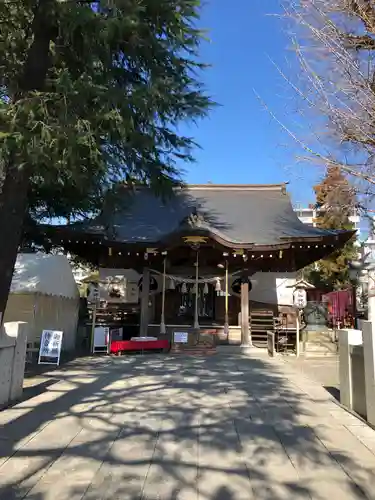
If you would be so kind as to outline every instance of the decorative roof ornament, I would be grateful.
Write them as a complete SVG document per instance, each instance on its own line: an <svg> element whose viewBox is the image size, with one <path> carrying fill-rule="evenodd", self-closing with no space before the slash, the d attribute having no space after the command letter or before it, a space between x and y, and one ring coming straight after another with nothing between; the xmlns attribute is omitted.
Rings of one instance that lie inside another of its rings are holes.
<svg viewBox="0 0 375 500"><path fill-rule="evenodd" d="M183 236L183 239L185 243L190 245L193 249L197 250L200 246L202 244L206 243L208 240L208 238L203 236L196 236L190 235L192 236Z"/></svg>
<svg viewBox="0 0 375 500"><path fill-rule="evenodd" d="M301 279L299 280L298 280L292 285L287 286L286 288L303 289L307 290L311 289L315 289L315 286L307 281L308 280Z"/></svg>
<svg viewBox="0 0 375 500"><path fill-rule="evenodd" d="M203 215L197 212L196 207L191 214L186 218L186 222L191 228L195 228L198 229L203 227L205 222L204 219Z"/></svg>
<svg viewBox="0 0 375 500"><path fill-rule="evenodd" d="M116 240L118 235L118 233L116 229L113 224L107 224L104 226L105 230L105 235L107 240L112 241Z"/></svg>

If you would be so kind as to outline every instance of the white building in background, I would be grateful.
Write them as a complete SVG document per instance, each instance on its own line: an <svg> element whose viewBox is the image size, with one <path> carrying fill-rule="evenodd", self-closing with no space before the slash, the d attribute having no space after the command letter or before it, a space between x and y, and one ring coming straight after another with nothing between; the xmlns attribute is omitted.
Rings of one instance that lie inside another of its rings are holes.
<svg viewBox="0 0 375 500"><path fill-rule="evenodd" d="M321 212L321 209L318 209L311 205L307 207L304 207L297 203L294 206L294 210L301 222L305 224L312 225L310 226L316 227L316 219ZM352 215L348 218L353 225L353 229L357 231L357 237L359 240L361 231L360 226L361 218L359 214L354 211Z"/></svg>

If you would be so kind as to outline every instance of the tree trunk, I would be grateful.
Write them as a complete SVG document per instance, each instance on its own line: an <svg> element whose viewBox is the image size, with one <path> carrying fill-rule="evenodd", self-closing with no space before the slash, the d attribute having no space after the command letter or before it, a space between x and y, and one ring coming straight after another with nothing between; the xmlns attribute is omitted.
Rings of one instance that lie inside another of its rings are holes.
<svg viewBox="0 0 375 500"><path fill-rule="evenodd" d="M29 182L27 173L24 169L20 169L13 165L5 169L5 175L0 196L0 232L1 236L0 255L0 327L3 320L13 273L14 267L16 261L18 246L21 240L23 224L27 202L27 194Z"/></svg>
<svg viewBox="0 0 375 500"><path fill-rule="evenodd" d="M10 154L10 159L4 167L3 178L0 195L0 233L1 237L0 252L0 328L3 321L19 245L22 237L23 223L26 211L29 182L28 168L19 168L17 150ZM20 78L17 93L12 98L13 104L33 91L43 91L50 64L50 42L55 32L51 8L52 0L39 0L34 10L34 16L32 24L33 41L30 46Z"/></svg>

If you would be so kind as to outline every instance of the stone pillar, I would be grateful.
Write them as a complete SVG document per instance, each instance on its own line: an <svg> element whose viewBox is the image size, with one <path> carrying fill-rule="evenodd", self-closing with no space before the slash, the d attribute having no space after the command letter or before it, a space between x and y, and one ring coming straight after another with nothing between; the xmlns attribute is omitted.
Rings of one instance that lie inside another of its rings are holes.
<svg viewBox="0 0 375 500"><path fill-rule="evenodd" d="M349 409L353 409L353 394L352 371L351 346L357 346L362 344L362 332L354 329L344 329L339 331L339 368L340 390L340 402Z"/></svg>
<svg viewBox="0 0 375 500"><path fill-rule="evenodd" d="M250 346L252 345L250 332L249 327L249 287L248 280L246 277L241 284L241 345L246 346Z"/></svg>
<svg viewBox="0 0 375 500"><path fill-rule="evenodd" d="M23 386L27 341L27 323L20 322L5 323L1 328L0 337L0 407L21 398L23 390Z"/></svg>
<svg viewBox="0 0 375 500"><path fill-rule="evenodd" d="M339 371L340 393L340 402L345 406L350 409L352 408L352 388L351 365L350 347L349 340L349 332L346 330L340 330L339 335Z"/></svg>
<svg viewBox="0 0 375 500"><path fill-rule="evenodd" d="M375 270L371 269L368 273L368 319L372 324L372 329L375 336Z"/></svg>
<svg viewBox="0 0 375 500"><path fill-rule="evenodd" d="M366 407L367 420L371 425L375 426L375 334L374 334L372 322L368 321L363 321L362 326L364 361L365 383Z"/></svg>
<svg viewBox="0 0 375 500"><path fill-rule="evenodd" d="M148 335L149 313L149 302L150 280L150 271L148 267L144 267L143 272L142 286L141 297L140 323L139 336L143 337Z"/></svg>

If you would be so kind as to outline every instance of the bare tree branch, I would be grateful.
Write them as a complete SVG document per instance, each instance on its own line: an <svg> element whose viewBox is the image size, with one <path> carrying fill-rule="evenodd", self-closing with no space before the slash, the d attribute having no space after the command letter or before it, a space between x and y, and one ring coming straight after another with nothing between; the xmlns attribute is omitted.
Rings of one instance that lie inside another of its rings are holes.
<svg viewBox="0 0 375 500"><path fill-rule="evenodd" d="M316 125L316 131L312 141L301 136L300 128L294 132L283 117L277 117L257 94L258 99L280 126L306 154L303 158L315 165L326 166L337 166L350 177L356 186L356 190L369 200L375 197L375 0L284 0L284 14L291 26L291 36L294 52L302 70L291 77L278 67L277 70L293 91L297 100L305 111L300 113L309 129Z"/></svg>

